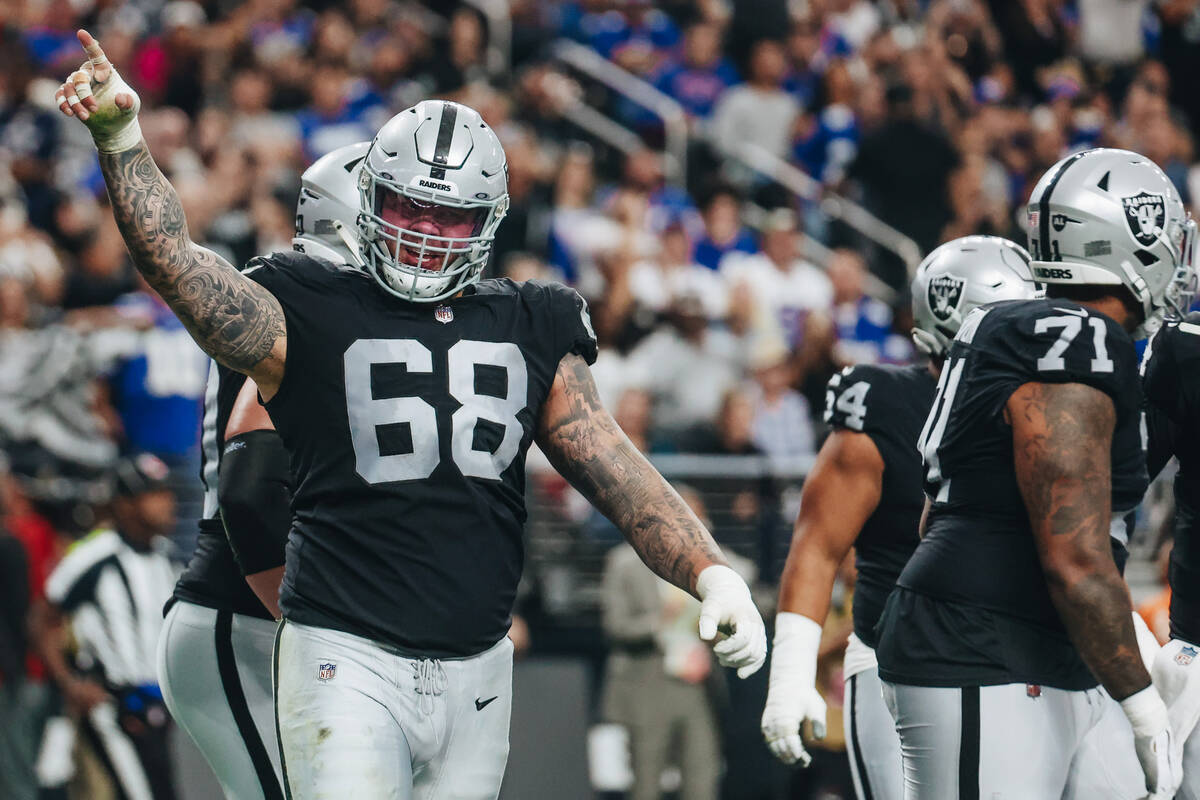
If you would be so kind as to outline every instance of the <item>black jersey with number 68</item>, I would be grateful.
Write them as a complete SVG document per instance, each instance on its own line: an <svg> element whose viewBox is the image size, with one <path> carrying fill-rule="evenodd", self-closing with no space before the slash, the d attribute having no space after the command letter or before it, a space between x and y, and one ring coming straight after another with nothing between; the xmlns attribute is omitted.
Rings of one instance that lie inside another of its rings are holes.
<svg viewBox="0 0 1200 800"><path fill-rule="evenodd" d="M866 433L878 450L884 464L880 501L855 539L856 584L853 599L854 632L867 646L875 646L874 628L899 574L918 543L918 525L923 506L920 457L915 444L933 399L935 380L926 366L862 365L848 368L829 380L824 419L836 430Z"/></svg>
<svg viewBox="0 0 1200 800"><path fill-rule="evenodd" d="M897 683L940 686L965 686L1023 682L1069 689L1088 688L1097 684L1072 645L1049 595L1026 509L1015 477L1012 428L1005 419L1006 401L1024 383L1080 383L1096 388L1111 397L1117 418L1111 449L1113 535L1123 535L1121 515L1138 504L1148 483L1140 434L1140 391L1133 340L1114 320L1080 304L1059 299L1002 302L973 311L962 324L943 369L934 403L919 440L925 468L926 492L933 502L925 536L903 571L881 621L878 653L881 677Z"/></svg>
<svg viewBox="0 0 1200 800"><path fill-rule="evenodd" d="M273 293L283 307L288 335L284 380L266 407L291 456L296 483L281 606L286 619L378 639L410 652L439 657L467 656L487 649L505 635L523 561L524 461L561 358L571 352L593 362L597 348L582 298L558 284L487 279L444 303L405 303L385 293L364 273L336 270L303 254L285 253L253 261L245 273Z"/></svg>
<svg viewBox="0 0 1200 800"><path fill-rule="evenodd" d="M1144 385L1151 469L1156 472L1173 456L1178 457L1179 471L1174 481L1175 511L1174 539L1169 571L1169 583L1172 591L1170 611L1171 636L1196 644L1200 642L1200 312L1193 312L1183 321L1167 323L1155 336L1146 355Z"/></svg>

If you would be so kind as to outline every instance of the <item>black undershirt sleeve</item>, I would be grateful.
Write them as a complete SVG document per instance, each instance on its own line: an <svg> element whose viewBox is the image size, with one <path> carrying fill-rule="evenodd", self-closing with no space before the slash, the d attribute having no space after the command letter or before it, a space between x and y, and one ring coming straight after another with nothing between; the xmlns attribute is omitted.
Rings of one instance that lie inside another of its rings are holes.
<svg viewBox="0 0 1200 800"><path fill-rule="evenodd" d="M234 557L245 576L284 565L284 551L290 527L291 477L289 456L278 433L270 430L254 430L232 437L225 442L218 479L218 496L221 515Z"/></svg>

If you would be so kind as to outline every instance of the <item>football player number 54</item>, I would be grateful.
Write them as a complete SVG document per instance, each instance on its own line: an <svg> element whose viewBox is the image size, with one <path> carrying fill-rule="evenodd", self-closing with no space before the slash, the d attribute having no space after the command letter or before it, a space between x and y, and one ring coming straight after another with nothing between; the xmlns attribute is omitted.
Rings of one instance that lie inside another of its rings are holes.
<svg viewBox="0 0 1200 800"><path fill-rule="evenodd" d="M371 393L371 369L374 364L404 364L409 373L432 373L433 367L432 353L415 339L364 339L354 342L344 353L344 377L349 421L358 474L370 484L428 478L441 461L435 408L420 397L372 398ZM527 403L527 366L516 343L461 340L447 351L448 391L462 406L452 415L451 454L456 465L464 476L497 480L517 455L524 430L517 416ZM411 430L412 452L382 455L376 428L406 423ZM475 392L475 368L477 364L503 368L507 374L507 389L505 398ZM494 452L474 449L474 431L480 418L504 426L503 438Z"/></svg>

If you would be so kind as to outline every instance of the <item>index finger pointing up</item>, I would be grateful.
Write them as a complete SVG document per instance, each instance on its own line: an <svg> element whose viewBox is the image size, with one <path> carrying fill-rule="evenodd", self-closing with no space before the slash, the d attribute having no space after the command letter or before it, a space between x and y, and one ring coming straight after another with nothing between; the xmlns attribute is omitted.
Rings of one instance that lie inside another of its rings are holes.
<svg viewBox="0 0 1200 800"><path fill-rule="evenodd" d="M77 37L91 61L94 68L94 78L98 81L103 81L107 78L110 64L99 42L87 30L81 29L77 33Z"/></svg>

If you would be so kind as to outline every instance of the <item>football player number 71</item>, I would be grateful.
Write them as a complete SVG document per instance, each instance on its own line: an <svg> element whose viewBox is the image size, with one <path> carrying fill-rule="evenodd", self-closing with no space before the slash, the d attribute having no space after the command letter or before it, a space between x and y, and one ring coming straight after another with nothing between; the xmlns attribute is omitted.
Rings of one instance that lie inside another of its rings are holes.
<svg viewBox="0 0 1200 800"><path fill-rule="evenodd" d="M362 339L354 342L344 353L344 376L348 415L358 475L371 484L429 478L440 462L436 408L424 400L413 396L374 399L371 395L371 371L374 364L404 364L409 373L433 373L432 351L414 339ZM451 453L455 464L464 476L497 480L517 455L524 430L517 416L527 404L527 366L516 343L462 340L450 347L447 353L448 393L462 405L452 415ZM382 455L377 434L378 426L408 423L413 449L408 453ZM504 368L507 377L506 397L479 394L475 388L475 365ZM484 419L504 427L503 437L495 452L474 449L476 421Z"/></svg>
<svg viewBox="0 0 1200 800"><path fill-rule="evenodd" d="M1036 366L1039 371L1060 371L1066 368L1064 354L1081 332L1085 317L1091 326L1094 356L1090 361L1090 370L1095 373L1113 373L1114 364L1107 351L1105 323L1100 317L1069 314L1036 319L1034 333L1040 335L1059 328L1059 336L1045 353L1037 359ZM940 462L938 454L965 361L961 358L948 360L944 366L933 407L934 411L927 420L918 442L927 469L926 480L932 484L941 484ZM977 325L980 315L967 334L967 341ZM939 492L938 501L945 501ZM958 338L963 339L964 334L961 330ZM949 485L942 485L943 491Z"/></svg>

